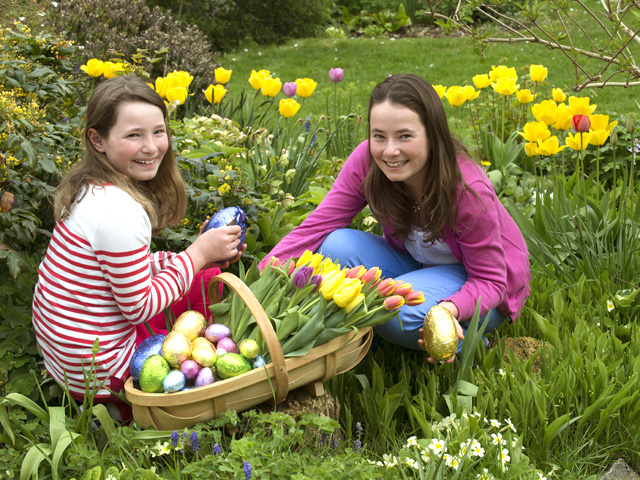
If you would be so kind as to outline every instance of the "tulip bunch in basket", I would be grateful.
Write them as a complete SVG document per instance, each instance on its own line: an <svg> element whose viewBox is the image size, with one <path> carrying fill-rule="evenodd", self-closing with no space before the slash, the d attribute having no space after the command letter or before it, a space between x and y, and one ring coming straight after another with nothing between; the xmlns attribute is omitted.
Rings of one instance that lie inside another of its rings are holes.
<svg viewBox="0 0 640 480"><path fill-rule="evenodd" d="M301 356L307 354L311 349L349 332L357 334L358 329L383 324L396 317L399 309L404 305L419 305L425 300L422 292L413 290L410 284L388 278L381 279L381 270L377 267L367 269L362 266L343 269L329 257L305 251L301 257L282 262L276 258L271 258L261 271L255 263L244 273L241 268L240 276L262 306L274 329L285 357ZM261 332L252 314L235 293L231 292L224 302L209 306L216 322L229 326L235 339L253 339L257 341L262 351L266 351Z"/></svg>

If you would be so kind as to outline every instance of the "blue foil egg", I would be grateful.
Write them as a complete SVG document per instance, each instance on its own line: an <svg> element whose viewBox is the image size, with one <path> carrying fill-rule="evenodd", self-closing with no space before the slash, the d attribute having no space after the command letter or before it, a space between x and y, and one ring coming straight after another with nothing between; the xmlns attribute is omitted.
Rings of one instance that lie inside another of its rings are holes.
<svg viewBox="0 0 640 480"><path fill-rule="evenodd" d="M132 356L129 367L130 373L134 380L138 381L140 376L141 369L146 359L153 355L161 355L161 347L166 335L156 335L146 339L137 347Z"/></svg>
<svg viewBox="0 0 640 480"><path fill-rule="evenodd" d="M260 368L267 364L266 363L262 355L258 355L253 359L252 364L253 368Z"/></svg>
<svg viewBox="0 0 640 480"><path fill-rule="evenodd" d="M163 381L164 393L171 393L182 390L185 386L186 380L185 375L179 370L171 370L166 376Z"/></svg>
<svg viewBox="0 0 640 480"><path fill-rule="evenodd" d="M230 225L238 225L241 229L239 249L242 247L246 236L247 224L247 218L243 208L237 207L228 207L221 210L212 217L204 228L203 233L212 228L218 228ZM227 261L231 260L233 257L226 260Z"/></svg>

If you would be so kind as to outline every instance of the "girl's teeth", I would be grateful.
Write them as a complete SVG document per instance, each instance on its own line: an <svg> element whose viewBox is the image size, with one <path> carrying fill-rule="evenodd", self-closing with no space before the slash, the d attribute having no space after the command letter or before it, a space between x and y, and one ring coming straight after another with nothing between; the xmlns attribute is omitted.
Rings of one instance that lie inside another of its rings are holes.
<svg viewBox="0 0 640 480"><path fill-rule="evenodd" d="M154 163L154 160L145 161L139 160L138 159L137 163L145 164L149 165Z"/></svg>
<svg viewBox="0 0 640 480"><path fill-rule="evenodd" d="M395 168L403 165L408 162L406 161L400 161L402 162L393 163L387 162L387 163L389 166Z"/></svg>

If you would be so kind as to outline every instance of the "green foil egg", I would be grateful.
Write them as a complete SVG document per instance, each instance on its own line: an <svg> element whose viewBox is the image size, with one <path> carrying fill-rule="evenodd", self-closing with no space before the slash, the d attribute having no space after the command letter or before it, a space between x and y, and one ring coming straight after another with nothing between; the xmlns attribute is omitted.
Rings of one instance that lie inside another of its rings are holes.
<svg viewBox="0 0 640 480"><path fill-rule="evenodd" d="M164 357L160 355L152 355L146 359L141 368L139 381L140 387L144 392L151 393L160 393L164 391L163 383L165 378L170 372L170 368L168 363Z"/></svg>

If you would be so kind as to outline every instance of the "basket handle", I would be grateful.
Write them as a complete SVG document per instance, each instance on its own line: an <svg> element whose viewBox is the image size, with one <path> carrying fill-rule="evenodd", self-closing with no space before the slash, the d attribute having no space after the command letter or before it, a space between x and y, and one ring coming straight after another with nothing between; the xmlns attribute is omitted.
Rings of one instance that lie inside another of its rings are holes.
<svg viewBox="0 0 640 480"><path fill-rule="evenodd" d="M266 343L274 369L276 379L275 386L276 403L285 399L288 393L289 387L289 379L282 350L278 339L269 319L261 305L247 285L239 278L233 274L228 272L224 272L212 278L209 283L208 288L210 303L220 303L220 289L217 287L219 283L223 283L240 296L243 301L255 319L261 331Z"/></svg>

